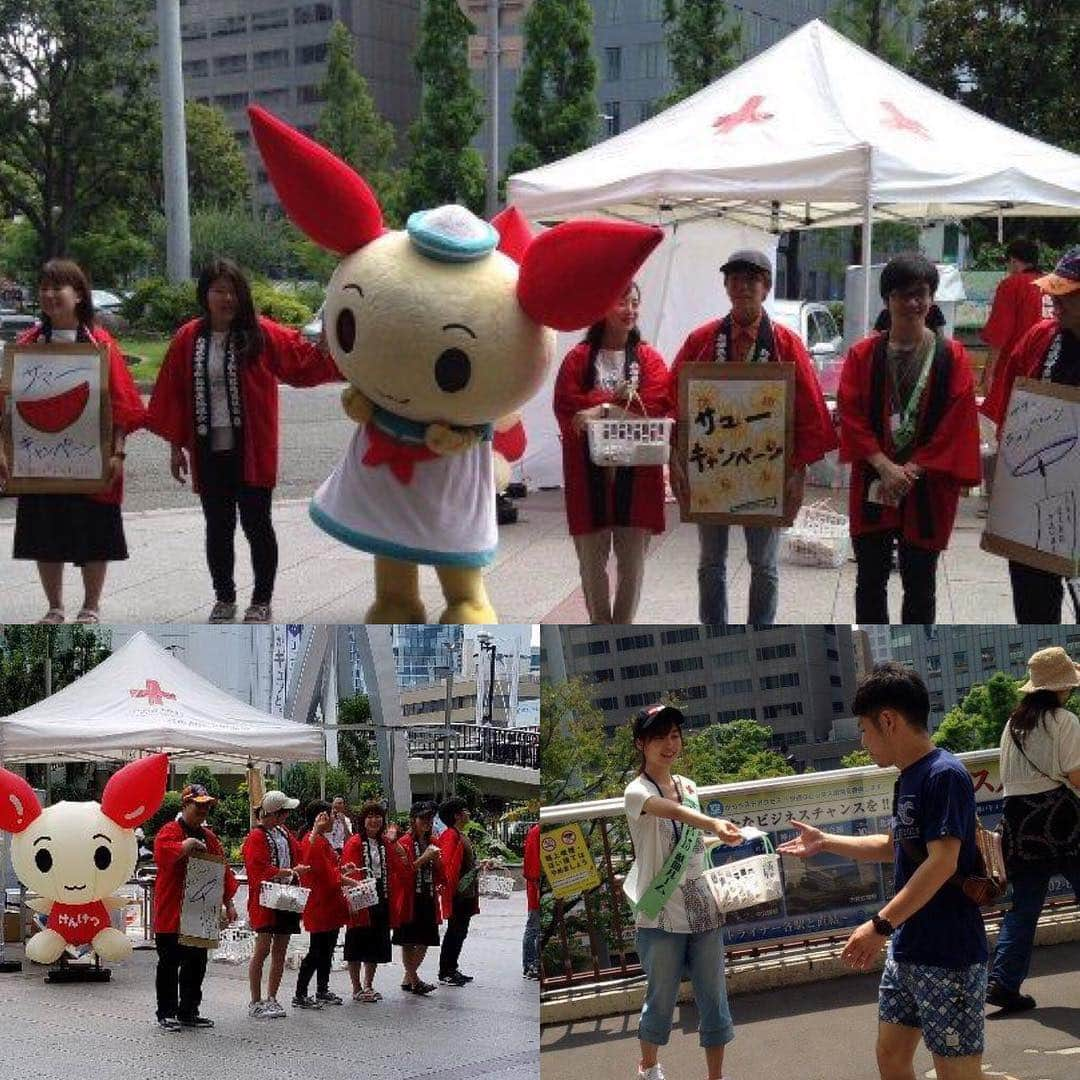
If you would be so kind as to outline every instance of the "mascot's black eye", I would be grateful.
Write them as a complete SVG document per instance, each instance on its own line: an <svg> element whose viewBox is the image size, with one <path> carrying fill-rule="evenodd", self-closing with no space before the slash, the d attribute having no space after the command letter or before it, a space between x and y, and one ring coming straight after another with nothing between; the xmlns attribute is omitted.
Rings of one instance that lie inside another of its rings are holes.
<svg viewBox="0 0 1080 1080"><path fill-rule="evenodd" d="M471 377L471 363L467 354L463 350L452 348L442 352L436 361L435 370L435 380L440 389L449 393L460 391L466 387Z"/></svg>
<svg viewBox="0 0 1080 1080"><path fill-rule="evenodd" d="M340 348L347 353L352 351L355 343L356 335L356 321L351 309L345 308L337 315L336 326L336 334Z"/></svg>
<svg viewBox="0 0 1080 1080"><path fill-rule="evenodd" d="M53 859L50 852L46 849L42 848L37 851L35 855L35 863L38 869L42 873L48 873L52 869L53 863Z"/></svg>
<svg viewBox="0 0 1080 1080"><path fill-rule="evenodd" d="M97 868L102 871L106 870L111 865L112 859L112 854L110 849L106 845L101 845L95 850L94 857L94 861Z"/></svg>

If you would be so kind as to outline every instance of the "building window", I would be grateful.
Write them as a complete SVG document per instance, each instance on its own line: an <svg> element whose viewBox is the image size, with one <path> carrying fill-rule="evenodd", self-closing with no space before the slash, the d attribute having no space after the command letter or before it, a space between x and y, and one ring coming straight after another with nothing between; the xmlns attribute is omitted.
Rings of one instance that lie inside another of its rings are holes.
<svg viewBox="0 0 1080 1080"><path fill-rule="evenodd" d="M624 701L627 708L638 708L650 705L656 703L660 698L660 691L655 690L636 694L625 695Z"/></svg>
<svg viewBox="0 0 1080 1080"><path fill-rule="evenodd" d="M843 702L837 701L832 702L832 711L835 716L845 712L845 707Z"/></svg>
<svg viewBox="0 0 1080 1080"><path fill-rule="evenodd" d="M654 641L653 634L637 634L616 639L616 648L619 652L632 650L649 647L653 647Z"/></svg>
<svg viewBox="0 0 1080 1080"><path fill-rule="evenodd" d="M661 42L654 42L639 45L639 67L638 76L644 78L656 78L660 76L662 67L663 46Z"/></svg>
<svg viewBox="0 0 1080 1080"><path fill-rule="evenodd" d="M943 691L939 690L930 691L930 706L932 712L939 712L944 710L944 700Z"/></svg>
<svg viewBox="0 0 1080 1080"><path fill-rule="evenodd" d="M808 740L806 732L801 730L788 732L774 733L770 740L774 746L790 746L806 744Z"/></svg>
<svg viewBox="0 0 1080 1080"><path fill-rule="evenodd" d="M624 666L620 670L620 675L622 679L629 680L654 676L658 674L658 664L655 662L641 664Z"/></svg>
<svg viewBox="0 0 1080 1080"><path fill-rule="evenodd" d="M1009 660L1010 664L1016 664L1026 661L1026 651L1023 642L1010 642L1008 647L1009 649Z"/></svg>
<svg viewBox="0 0 1080 1080"><path fill-rule="evenodd" d="M643 9L643 19L647 22L662 22L663 18L663 0L644 0Z"/></svg>
<svg viewBox="0 0 1080 1080"><path fill-rule="evenodd" d="M966 673L968 669L967 651L956 651L954 654L954 673L959 674Z"/></svg>
<svg viewBox="0 0 1080 1080"><path fill-rule="evenodd" d="M237 92L229 94L216 95L213 100L214 104L225 110L244 108L249 102L249 94L246 92Z"/></svg>
<svg viewBox="0 0 1080 1080"><path fill-rule="evenodd" d="M759 681L761 690L766 690L775 689L783 687L795 687L800 685L799 673L783 673L778 675L772 675L761 677Z"/></svg>
<svg viewBox="0 0 1080 1080"><path fill-rule="evenodd" d="M254 96L257 103L269 106L281 106L290 104L290 92L288 88L269 88L256 91Z"/></svg>
<svg viewBox="0 0 1080 1080"><path fill-rule="evenodd" d="M298 66L318 63L325 61L328 53L328 46L326 42L302 46L297 46L295 51L296 63Z"/></svg>
<svg viewBox="0 0 1080 1080"><path fill-rule="evenodd" d="M288 8L280 8L261 12L255 12L251 15L253 32L288 27L289 23Z"/></svg>
<svg viewBox="0 0 1080 1080"><path fill-rule="evenodd" d="M662 644L674 644L684 642L699 641L699 629L696 627L681 627L676 629L663 631L661 635Z"/></svg>
<svg viewBox="0 0 1080 1080"><path fill-rule="evenodd" d="M836 675L830 675L830 685L838 687L842 685L842 680L840 676Z"/></svg>
<svg viewBox="0 0 1080 1080"><path fill-rule="evenodd" d="M294 7L294 24L299 25L331 21L333 17L332 5L327 3L314 3Z"/></svg>
<svg viewBox="0 0 1080 1080"><path fill-rule="evenodd" d="M932 674L941 672L942 668L941 663L941 655L927 655L927 671Z"/></svg>
<svg viewBox="0 0 1080 1080"><path fill-rule="evenodd" d="M246 32L247 26L247 20L246 15L234 15L214 19L210 23L210 36L214 38L237 35Z"/></svg>
<svg viewBox="0 0 1080 1080"><path fill-rule="evenodd" d="M699 656L691 657L665 661L665 671L670 674L687 671L702 670L704 666L703 658Z"/></svg>
<svg viewBox="0 0 1080 1080"><path fill-rule="evenodd" d="M297 87L297 104L307 104L320 102L326 100L321 85L315 84L310 84Z"/></svg>
<svg viewBox="0 0 1080 1080"><path fill-rule="evenodd" d="M758 648L756 654L759 661L790 657L796 657L796 648L794 643L786 643L784 644L769 646Z"/></svg>
<svg viewBox="0 0 1080 1080"><path fill-rule="evenodd" d="M593 704L599 711L614 711L619 709L618 697L608 697L593 700Z"/></svg>
<svg viewBox="0 0 1080 1080"><path fill-rule="evenodd" d="M913 640L911 631L906 630L904 631L894 631L892 638L893 645L897 647L911 647Z"/></svg>
<svg viewBox="0 0 1080 1080"><path fill-rule="evenodd" d="M653 100L644 100L639 102L638 115L638 123L644 122L652 118L656 110L656 102Z"/></svg>
<svg viewBox="0 0 1080 1080"><path fill-rule="evenodd" d="M750 679L737 679L721 682L716 685L716 690L719 695L742 693L750 693L753 689L753 681Z"/></svg>
<svg viewBox="0 0 1080 1080"><path fill-rule="evenodd" d="M714 662L717 667L726 667L749 663L748 649L739 649L716 654L714 657Z"/></svg>
<svg viewBox="0 0 1080 1080"><path fill-rule="evenodd" d="M622 21L622 0L608 0L607 5L607 20L609 23L616 24Z"/></svg>
<svg viewBox="0 0 1080 1080"><path fill-rule="evenodd" d="M214 71L216 75L220 75L247 72L248 68L248 59L246 54L231 54L214 58Z"/></svg>
<svg viewBox="0 0 1080 1080"><path fill-rule="evenodd" d="M756 708L752 707L746 707L742 708L728 709L718 712L717 717L718 722L725 723L743 719L756 721Z"/></svg>
<svg viewBox="0 0 1080 1080"><path fill-rule="evenodd" d="M184 61L182 65L183 74L184 78L193 78L204 77L209 74L208 61L205 59Z"/></svg>
<svg viewBox="0 0 1080 1080"><path fill-rule="evenodd" d="M989 669L995 666L996 662L995 649L991 646L982 646L981 651L981 663L983 670Z"/></svg>
<svg viewBox="0 0 1080 1080"><path fill-rule="evenodd" d="M189 22L181 25L181 34L182 42L204 40L207 36L207 26L205 21Z"/></svg>
<svg viewBox="0 0 1080 1080"><path fill-rule="evenodd" d="M764 706L763 713L764 720L776 719L784 716L795 717L803 715L803 707L802 702L792 702L780 704Z"/></svg>
<svg viewBox="0 0 1080 1080"><path fill-rule="evenodd" d="M746 634L746 627L742 625L734 626L723 626L711 624L706 626L706 635L707 639L719 638L731 636L740 636Z"/></svg>
<svg viewBox="0 0 1080 1080"><path fill-rule="evenodd" d="M604 77L606 81L617 81L621 79L621 47L608 47L604 49L605 61L605 73Z"/></svg>
<svg viewBox="0 0 1080 1080"><path fill-rule="evenodd" d="M253 65L255 70L264 70L288 67L290 59L289 49L284 48L254 52Z"/></svg>
<svg viewBox="0 0 1080 1080"><path fill-rule="evenodd" d="M687 700L697 700L705 698L708 692L706 686L702 685L698 685L685 688L679 691L680 695Z"/></svg>
<svg viewBox="0 0 1080 1080"><path fill-rule="evenodd" d="M601 669L592 673L591 677L594 682L599 682L614 681L614 670L609 668L610 669Z"/></svg>
<svg viewBox="0 0 1080 1080"><path fill-rule="evenodd" d="M827 648L826 652L828 659L835 660L839 660L839 654L837 650L832 648Z"/></svg>

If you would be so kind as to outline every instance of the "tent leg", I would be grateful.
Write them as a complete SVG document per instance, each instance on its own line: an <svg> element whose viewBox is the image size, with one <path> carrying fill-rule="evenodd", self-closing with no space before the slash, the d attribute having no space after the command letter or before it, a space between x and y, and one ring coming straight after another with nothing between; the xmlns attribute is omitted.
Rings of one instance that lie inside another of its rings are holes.
<svg viewBox="0 0 1080 1080"><path fill-rule="evenodd" d="M5 955L6 945L7 887L6 872L9 855L10 842L7 833L0 833L0 974L21 972L22 968L21 962L16 960L8 960ZM3 768L3 756L0 750L0 768Z"/></svg>
<svg viewBox="0 0 1080 1080"><path fill-rule="evenodd" d="M871 195L868 184L866 200L864 207L861 243L861 259L863 270L863 287L861 321L858 334L851 340L856 340L867 335L871 325L870 317L872 241L872 206Z"/></svg>

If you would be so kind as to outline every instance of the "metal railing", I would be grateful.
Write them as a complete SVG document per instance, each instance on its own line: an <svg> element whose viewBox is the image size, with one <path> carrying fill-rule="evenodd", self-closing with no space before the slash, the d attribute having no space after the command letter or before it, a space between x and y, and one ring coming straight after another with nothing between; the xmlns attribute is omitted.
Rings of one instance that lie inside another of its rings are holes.
<svg viewBox="0 0 1080 1080"><path fill-rule="evenodd" d="M580 824L601 880L595 890L563 900L552 897L546 878L541 879L541 991L561 990L640 977L643 973L636 949L633 913L621 887L633 860L633 850L622 798L542 807L541 828L546 832L559 825ZM728 915L724 937L729 962L845 941L851 928L869 918L892 894L891 864L859 864L833 856L818 856L812 864L784 858L785 895L779 902ZM787 826L792 818L813 822L828 831L851 835L888 830L894 772L874 766L697 789L702 811L771 832L776 844L795 833ZM1002 810L995 749L959 755L975 779L980 819L990 827ZM999 920L1002 906L983 910L988 923ZM1072 906L1052 898L1048 907Z"/></svg>
<svg viewBox="0 0 1080 1080"><path fill-rule="evenodd" d="M457 723L449 725L449 737L451 741L451 753L461 760L473 760L534 770L539 768L539 735L538 731L498 728L468 724ZM433 760L441 757L447 737L447 727L438 727L408 729L409 756Z"/></svg>

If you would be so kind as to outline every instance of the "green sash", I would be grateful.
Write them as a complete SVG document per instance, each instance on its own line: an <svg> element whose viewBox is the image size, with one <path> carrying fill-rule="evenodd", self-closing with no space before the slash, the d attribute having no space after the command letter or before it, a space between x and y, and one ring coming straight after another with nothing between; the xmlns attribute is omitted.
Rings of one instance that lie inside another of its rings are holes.
<svg viewBox="0 0 1080 1080"><path fill-rule="evenodd" d="M906 403L901 411L901 419L898 429L893 434L893 443L897 452L902 452L915 436L918 414L935 355L936 339L932 337L924 348L922 366L916 383Z"/></svg>
<svg viewBox="0 0 1080 1080"><path fill-rule="evenodd" d="M681 883L701 833L697 828L683 824L679 838L674 848L658 874L651 883L647 891L635 905L635 909L651 919L657 918L660 911ZM683 798L683 804L698 812L700 808L696 795L689 793Z"/></svg>

